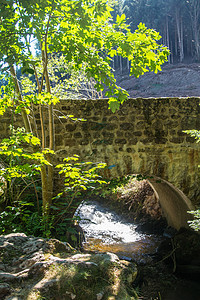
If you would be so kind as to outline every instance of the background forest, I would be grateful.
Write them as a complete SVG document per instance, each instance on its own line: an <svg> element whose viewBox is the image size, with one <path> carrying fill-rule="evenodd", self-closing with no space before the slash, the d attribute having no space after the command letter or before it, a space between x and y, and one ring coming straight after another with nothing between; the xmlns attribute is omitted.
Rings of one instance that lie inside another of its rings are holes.
<svg viewBox="0 0 200 300"><path fill-rule="evenodd" d="M200 0L124 0L118 0L118 3L115 7L114 14L119 14L125 13L133 33L137 26L140 22L144 23L148 28L152 28L159 32L162 37L161 43L165 44L170 49L171 55L168 57L169 63L185 63L200 62ZM126 60L116 57L114 63L115 69L124 69L129 68L129 64Z"/></svg>

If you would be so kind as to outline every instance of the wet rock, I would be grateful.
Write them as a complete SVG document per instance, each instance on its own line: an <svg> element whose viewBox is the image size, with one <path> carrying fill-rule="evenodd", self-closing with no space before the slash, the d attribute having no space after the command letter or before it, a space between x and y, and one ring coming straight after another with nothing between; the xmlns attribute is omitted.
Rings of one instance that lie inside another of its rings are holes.
<svg viewBox="0 0 200 300"><path fill-rule="evenodd" d="M160 260L164 259L166 263L168 261L167 258L173 250L172 241L170 238L167 238L163 240L160 244L157 250L158 261L159 260Z"/></svg>

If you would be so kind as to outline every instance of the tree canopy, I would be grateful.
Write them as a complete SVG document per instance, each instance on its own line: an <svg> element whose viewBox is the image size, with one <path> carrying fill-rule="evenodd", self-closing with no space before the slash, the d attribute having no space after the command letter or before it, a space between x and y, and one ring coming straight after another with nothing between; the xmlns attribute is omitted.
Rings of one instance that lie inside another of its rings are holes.
<svg viewBox="0 0 200 300"><path fill-rule="evenodd" d="M82 0L45 0L41 1L11 0L9 1L3 0L0 5L0 59L4 66L8 64L9 66L16 65L22 66L22 71L28 73L34 73L33 66L37 64L37 60L32 55L31 41L36 39L45 60L45 68L47 68L50 54L61 53L64 55L66 62L74 62L73 66L75 70L80 70L84 67L88 78L94 78L96 82L96 87L98 91L108 87L106 94L109 99L109 106L114 111L128 96L127 92L116 85L111 64L112 59L116 54L127 58L131 63L130 74L137 77L148 71L152 71L157 72L161 66L167 59L168 52L167 48L157 42L162 38L157 32L151 29L147 29L144 24L140 23L134 34L126 23L126 18L124 14L113 19L111 14L113 9L110 1L102 0L94 0L90 1ZM45 83L41 80L41 89Z"/></svg>
<svg viewBox="0 0 200 300"><path fill-rule="evenodd" d="M7 85L1 87L0 114L4 113L7 108L12 108L13 112L22 114L26 132L40 139L41 143L37 142L40 154L36 155L38 158L42 184L42 198L43 214L48 216L53 199L54 185L54 163L52 158L55 149L54 122L54 106L59 100L59 95L54 94L55 89L50 70L52 57L62 57L63 62L70 64L72 69L77 72L84 70L88 80L92 78L95 82L95 88L99 91L107 89L105 94L108 98L109 108L114 112L127 99L128 93L116 85L111 62L114 56L119 55L130 60L130 75L140 76L146 72L161 70L161 66L167 59L169 53L168 48L159 43L161 36L155 30L149 29L141 22L133 33L127 24L125 15L117 15L115 21L112 16L113 9L111 0L38 0L34 1L20 0L3 0L0 4L0 52L1 72L6 78ZM23 88L24 81L16 76L16 71L20 68L22 74L28 74L37 86L37 90L30 84ZM32 45L33 41L38 44L40 56L34 56ZM39 130L35 116L36 107L39 111L40 121ZM36 151L33 144L32 153ZM4 154L9 153L6 148Z"/></svg>

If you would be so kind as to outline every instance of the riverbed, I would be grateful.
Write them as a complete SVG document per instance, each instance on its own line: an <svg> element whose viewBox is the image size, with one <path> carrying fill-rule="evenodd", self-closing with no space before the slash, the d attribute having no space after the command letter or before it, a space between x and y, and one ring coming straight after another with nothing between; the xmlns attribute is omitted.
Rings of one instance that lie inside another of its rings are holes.
<svg viewBox="0 0 200 300"><path fill-rule="evenodd" d="M101 203L94 201L88 201L82 203L75 214L81 217L80 225L84 231L85 235L84 249L87 251L112 252L118 255L120 259L124 259L133 261L141 265L152 265L155 269L152 257L156 252L159 245L163 238L162 236L137 232L137 223L131 223L124 218ZM143 295L141 299L148 300L152 299L156 300L200 300L200 287L198 282L176 278L173 283L174 275L167 274L166 278L163 281L164 287L158 284L157 283L162 275L157 270L158 274L154 281L149 280L149 284L155 284L155 287L151 287L154 293L153 299L150 295L151 288L147 287L147 296ZM141 291L145 289L144 285ZM169 277L169 283L167 282Z"/></svg>

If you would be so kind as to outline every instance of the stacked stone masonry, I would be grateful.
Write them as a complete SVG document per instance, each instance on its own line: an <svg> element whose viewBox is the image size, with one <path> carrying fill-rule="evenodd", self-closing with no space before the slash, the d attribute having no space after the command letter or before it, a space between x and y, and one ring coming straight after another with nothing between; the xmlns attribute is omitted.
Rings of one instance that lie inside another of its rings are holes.
<svg viewBox="0 0 200 300"><path fill-rule="evenodd" d="M184 192L189 198L194 200L198 198L199 190L200 178L198 166L200 163L199 146L194 139L182 131L192 129L200 129L200 120L199 116L200 110L200 98L165 98L155 99L151 98L145 99L140 98L136 99L130 99L125 102L116 113L112 113L108 108L108 103L107 99L95 100L62 100L57 109L55 119L55 132L56 152L59 162L62 158L76 154L80 155L81 160L99 162L105 162L110 166L116 166L107 170L107 176L120 176L128 174L140 174L155 175L168 181ZM1 122L0 137L4 137L8 135L8 125L10 118L8 115L1 117ZM75 118L84 119L86 121L72 120L69 116L65 119L58 117L62 115L68 116L72 114ZM36 122L39 129L40 123L39 118ZM20 125L20 120L17 120L16 125Z"/></svg>

